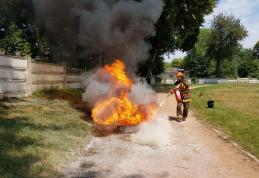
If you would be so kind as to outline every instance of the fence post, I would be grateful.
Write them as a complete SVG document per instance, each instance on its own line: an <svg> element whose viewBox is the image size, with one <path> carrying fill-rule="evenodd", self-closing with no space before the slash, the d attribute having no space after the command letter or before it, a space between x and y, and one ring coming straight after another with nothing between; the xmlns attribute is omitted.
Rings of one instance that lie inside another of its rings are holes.
<svg viewBox="0 0 259 178"><path fill-rule="evenodd" d="M30 97L32 94L32 76L31 78L32 74L32 63L31 65L32 61L32 60L30 56L29 56L25 59L27 59L27 80L28 94Z"/></svg>
<svg viewBox="0 0 259 178"><path fill-rule="evenodd" d="M63 79L64 82L63 87L66 88L67 87L66 82L67 84L67 67L65 62L62 63L63 67L63 73L64 81Z"/></svg>

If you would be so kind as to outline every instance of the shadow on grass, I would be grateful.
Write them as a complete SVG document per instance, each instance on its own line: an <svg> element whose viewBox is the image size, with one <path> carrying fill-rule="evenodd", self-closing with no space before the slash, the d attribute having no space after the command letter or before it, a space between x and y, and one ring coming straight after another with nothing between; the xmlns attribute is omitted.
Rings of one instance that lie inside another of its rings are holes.
<svg viewBox="0 0 259 178"><path fill-rule="evenodd" d="M4 97L6 98L0 98L0 114L4 112L5 112L10 109L10 106L6 105L6 103L10 104L14 104L18 102L24 102L24 99L16 98L14 97L10 98Z"/></svg>
<svg viewBox="0 0 259 178"><path fill-rule="evenodd" d="M83 90L77 89L57 89L53 88L55 89L48 89L44 90L34 93L34 96L38 96L43 97L49 100L53 100L57 99L60 100L64 100L68 102L72 108L84 113L84 116L81 118L85 121L92 123L91 115L91 111L89 108L89 107L86 102L83 102L82 99Z"/></svg>
<svg viewBox="0 0 259 178"><path fill-rule="evenodd" d="M24 128L42 130L43 128L28 122L27 118L20 117L9 119L4 118L4 113L2 112L0 116L0 177L22 178L25 177L27 178L31 177L35 177L36 172L37 177L41 177L42 172L47 172L51 173L54 177L58 177L59 173L49 167L45 168L43 165L38 167L36 171L34 168L36 163L44 159L43 153L40 154L35 151L30 153L31 147L37 148L43 145L41 143L43 138L39 138L26 134L20 133Z"/></svg>

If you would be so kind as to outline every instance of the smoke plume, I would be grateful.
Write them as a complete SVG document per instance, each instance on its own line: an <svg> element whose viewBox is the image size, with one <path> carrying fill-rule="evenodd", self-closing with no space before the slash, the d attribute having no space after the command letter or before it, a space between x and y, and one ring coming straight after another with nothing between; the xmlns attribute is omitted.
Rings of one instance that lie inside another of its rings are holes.
<svg viewBox="0 0 259 178"><path fill-rule="evenodd" d="M75 56L78 52L83 50L85 55L94 56L103 56L106 63L110 63L117 59L123 60L130 71L142 60L147 59L150 48L150 44L148 44L147 39L155 35L155 24L161 15L163 8L163 0L141 0L139 1L131 0L41 0L33 0L36 13L40 23L44 26L48 34L51 38L60 48L64 48L70 56ZM97 69L84 80L84 87L86 91L83 96L83 100L87 102L91 107L95 107L98 103L114 97L118 98L116 102L112 102L97 114L98 121L111 115L120 103L120 98L124 89L129 92L128 101L137 106L137 112L142 112L143 119L149 119L152 110L152 106L157 106L155 92L146 84L132 83L131 87L120 86L120 82L114 84L114 78L102 69ZM135 139L143 143L142 136L144 135L144 140L148 140L146 134L152 137L152 140L160 139L158 133L164 133L159 120L159 122L152 122L151 125L144 125ZM159 142L158 145L164 144ZM157 135L149 135L153 133ZM128 118L128 115L123 116ZM122 106L119 110L124 108Z"/></svg>
<svg viewBox="0 0 259 178"><path fill-rule="evenodd" d="M114 59L119 58L124 60L128 66L134 67L139 61L147 59L150 47L146 40L146 38L156 35L154 25L160 16L162 11L163 5L162 0L142 0L140 3L133 0L122 0L118 1L114 0L89 0L85 1L77 0L33 0L34 4L39 20L45 27L48 33L52 38L60 43L63 47L75 52L76 45L78 46L86 51L88 55L100 55L104 56L107 62L112 62Z"/></svg>

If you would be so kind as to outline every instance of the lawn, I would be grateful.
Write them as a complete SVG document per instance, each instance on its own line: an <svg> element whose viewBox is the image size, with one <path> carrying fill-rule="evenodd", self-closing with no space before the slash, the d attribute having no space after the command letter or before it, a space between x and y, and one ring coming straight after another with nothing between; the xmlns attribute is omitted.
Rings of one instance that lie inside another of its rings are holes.
<svg viewBox="0 0 259 178"><path fill-rule="evenodd" d="M200 88L192 89L192 95L193 99L192 106L194 108L195 112L197 118L215 126L229 136L233 140L239 143L242 147L255 155L259 157L259 84L235 84L233 85L214 85ZM210 98L215 101L215 108L211 109L207 108L207 102Z"/></svg>
<svg viewBox="0 0 259 178"><path fill-rule="evenodd" d="M32 97L24 99L5 99L0 101L0 178L27 178L31 177L35 178L58 177L62 177L61 172L62 166L67 164L73 157L75 152L91 138L90 125L85 114L84 108L84 104L81 100L81 91L75 90L49 90L38 92Z"/></svg>

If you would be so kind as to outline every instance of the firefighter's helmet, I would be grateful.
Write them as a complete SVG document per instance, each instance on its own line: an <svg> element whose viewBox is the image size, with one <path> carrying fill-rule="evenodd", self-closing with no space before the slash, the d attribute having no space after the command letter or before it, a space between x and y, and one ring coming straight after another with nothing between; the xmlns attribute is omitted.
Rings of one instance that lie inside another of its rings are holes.
<svg viewBox="0 0 259 178"><path fill-rule="evenodd" d="M184 74L181 72L177 72L176 74L176 78L184 77Z"/></svg>

